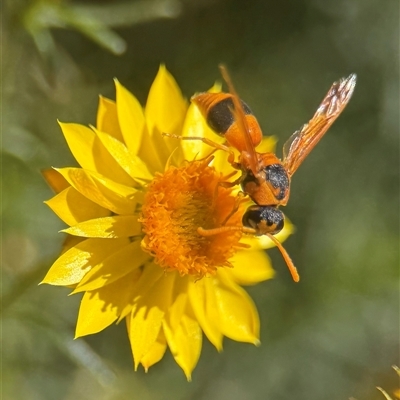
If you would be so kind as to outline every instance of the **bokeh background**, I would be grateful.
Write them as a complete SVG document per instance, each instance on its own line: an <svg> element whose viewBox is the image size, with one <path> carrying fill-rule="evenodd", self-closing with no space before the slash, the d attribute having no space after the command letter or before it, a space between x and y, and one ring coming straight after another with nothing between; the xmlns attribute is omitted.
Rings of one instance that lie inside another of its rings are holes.
<svg viewBox="0 0 400 400"><path fill-rule="evenodd" d="M248 399L295 400L383 399L374 386L382 386L390 393L398 384L391 364L399 364L399 5L398 0L330 0L156 0L122 1L4 0L2 4L2 266L2 395L4 400L75 400ZM293 180L291 200L285 211L298 230L285 244L301 274L301 283L293 284L277 249L270 251L278 276L273 280L248 289L261 313L261 348L226 340L221 355L205 340L202 356L189 384L169 353L146 375L143 370L134 373L125 324L111 327L97 335L72 341L80 296L67 297L68 289L37 285L58 254L62 240L62 224L42 202L53 195L39 174L42 167L75 165L56 121L94 123L99 93L114 98L112 77L116 77L144 103L151 83L161 62L172 72L187 97L210 87L219 76L217 65L222 62L228 66L237 89L257 115L265 134L279 137L278 154L288 136L310 118L333 81L352 72L359 74L355 93L346 110L302 166Z"/></svg>

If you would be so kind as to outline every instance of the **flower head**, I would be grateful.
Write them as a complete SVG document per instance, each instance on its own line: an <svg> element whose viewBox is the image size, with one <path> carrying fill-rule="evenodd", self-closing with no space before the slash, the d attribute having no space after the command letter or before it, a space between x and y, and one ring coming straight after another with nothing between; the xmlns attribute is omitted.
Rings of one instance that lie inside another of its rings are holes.
<svg viewBox="0 0 400 400"><path fill-rule="evenodd" d="M218 267L231 266L229 260L240 247L239 241L241 237L240 231L234 231L207 237L199 235L198 227L213 227L221 225L235 206L235 198L232 194L232 190L217 187L223 178L214 168L209 166L212 157L204 160L184 162L181 167L171 167L163 174L157 174L147 189L142 209L142 216L139 220L142 224L142 228L145 235L142 244L142 248L154 255L156 263L168 271L177 271L183 276L188 274L199 278L215 274ZM230 222L240 226L241 212L237 212L230 218Z"/></svg>
<svg viewBox="0 0 400 400"><path fill-rule="evenodd" d="M65 138L80 167L45 170L44 176L57 194L46 203L69 226L62 231L68 234L61 255L52 266L42 283L72 287L74 293L83 292L76 329L76 337L97 333L113 323L126 319L135 366L142 364L146 370L160 360L168 347L189 380L201 352L203 333L217 349L221 350L224 336L243 342L259 344L259 318L254 304L241 285L250 285L271 278L274 273L264 249L273 245L268 238L243 237L240 228L211 236L201 235L198 228L213 229L225 224L240 227L245 205L237 196L238 189L219 185L233 172L223 151L213 153L213 149L199 141L180 141L162 135L166 133L182 136L208 137L215 141L221 140L208 128L196 107L187 103L171 75L162 65L150 90L144 110L132 94L116 80L116 102L100 96L96 127L60 123ZM271 149L274 140L265 138L262 147ZM281 234L281 240L290 232L290 224Z"/></svg>

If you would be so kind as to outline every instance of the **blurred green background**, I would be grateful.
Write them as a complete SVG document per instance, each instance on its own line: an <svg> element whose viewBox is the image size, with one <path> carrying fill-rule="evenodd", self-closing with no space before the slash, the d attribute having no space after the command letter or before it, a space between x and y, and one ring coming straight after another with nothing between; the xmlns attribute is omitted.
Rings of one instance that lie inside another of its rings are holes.
<svg viewBox="0 0 400 400"><path fill-rule="evenodd" d="M383 398L374 386L393 390L398 383L390 365L399 363L399 24L399 3L395 0L341 0L337 1L309 0L211 0L71 1L7 0L2 2L2 310L2 392L4 400L139 399L212 399L329 400L344 399L371 400ZM42 202L53 195L39 174L42 167L75 165L56 121L94 123L99 93L114 98L112 77L116 77L144 103L151 83L161 62L165 62L187 97L210 87L219 76L217 65L222 61L228 66L237 89L256 114L266 135L278 135L278 153L289 135L310 118L333 81L352 72L359 74L355 93L346 110L293 178L291 201L284 211L298 228L285 244L300 272L302 281L294 285L277 249L269 251L278 272L276 279L248 289L261 312L261 348L225 340L224 351L221 355L205 340L201 359L189 384L169 353L146 375L143 371L133 372L131 354L124 324L111 327L97 335L73 341L80 296L67 297L69 289L37 285L59 253L63 225Z"/></svg>

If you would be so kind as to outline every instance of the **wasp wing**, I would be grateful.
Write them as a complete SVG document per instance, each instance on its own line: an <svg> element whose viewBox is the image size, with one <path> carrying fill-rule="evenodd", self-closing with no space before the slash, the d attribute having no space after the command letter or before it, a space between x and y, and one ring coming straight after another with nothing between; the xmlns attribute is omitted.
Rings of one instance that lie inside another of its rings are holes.
<svg viewBox="0 0 400 400"><path fill-rule="evenodd" d="M246 120L245 114L239 97L233 85L227 70L224 65L220 65L219 67L223 78L227 84L229 91L232 96L233 103L234 107L232 111L236 122L238 125L238 127L242 134L245 141L246 147L246 151L250 167L255 177L258 172L258 160L254 146L250 135L248 126Z"/></svg>
<svg viewBox="0 0 400 400"><path fill-rule="evenodd" d="M307 156L344 109L352 96L356 82L356 75L352 73L349 77L341 79L333 84L314 115L310 121L299 130L295 132L285 144L283 150L283 164L290 178Z"/></svg>

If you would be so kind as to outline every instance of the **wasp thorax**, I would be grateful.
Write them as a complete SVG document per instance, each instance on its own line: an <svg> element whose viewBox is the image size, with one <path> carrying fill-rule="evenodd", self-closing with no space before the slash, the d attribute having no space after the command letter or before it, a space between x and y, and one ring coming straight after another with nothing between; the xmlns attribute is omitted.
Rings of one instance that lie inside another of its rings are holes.
<svg viewBox="0 0 400 400"><path fill-rule="evenodd" d="M245 192L250 192L249 187L259 186L264 182L268 182L272 188L275 199L279 201L284 199L288 192L290 183L289 178L285 169L282 164L271 164L262 168L258 177L255 177L251 170L246 170L245 175L241 183L242 190ZM271 205L274 203L270 203Z"/></svg>
<svg viewBox="0 0 400 400"><path fill-rule="evenodd" d="M266 180L269 181L274 188L280 190L276 197L278 200L282 200L286 195L287 191L289 187L289 178L285 169L282 164L273 164L265 167Z"/></svg>

